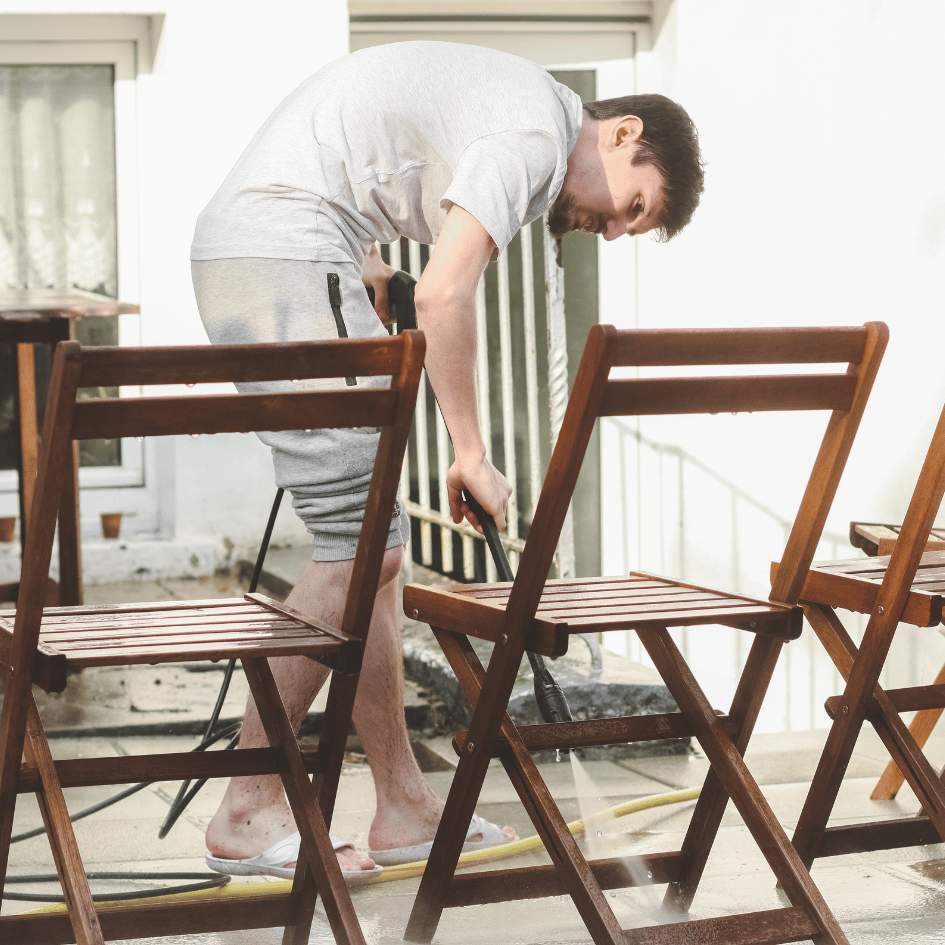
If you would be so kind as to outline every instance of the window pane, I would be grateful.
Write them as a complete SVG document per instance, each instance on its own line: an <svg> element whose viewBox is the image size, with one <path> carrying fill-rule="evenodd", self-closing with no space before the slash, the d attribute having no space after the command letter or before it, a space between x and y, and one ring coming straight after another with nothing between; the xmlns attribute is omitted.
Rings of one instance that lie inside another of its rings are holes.
<svg viewBox="0 0 945 945"><path fill-rule="evenodd" d="M89 290L113 297L117 296L117 278L113 67L106 65L0 65L0 287L10 289L47 288ZM0 375L0 469L15 466L12 396L13 376L6 362ZM115 344L118 339L117 319L87 319L78 322L77 338L86 343ZM119 465L121 445L116 441L83 443L82 462L88 465ZM37 358L38 382L44 391L49 361L44 351Z"/></svg>

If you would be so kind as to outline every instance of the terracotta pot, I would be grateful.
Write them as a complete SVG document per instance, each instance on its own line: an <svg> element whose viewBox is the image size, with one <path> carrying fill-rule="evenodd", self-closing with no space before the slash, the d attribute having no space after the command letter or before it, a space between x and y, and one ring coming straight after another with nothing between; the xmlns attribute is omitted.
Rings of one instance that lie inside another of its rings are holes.
<svg viewBox="0 0 945 945"><path fill-rule="evenodd" d="M118 512L101 513L101 528L104 539L115 539L119 537L122 517L122 513Z"/></svg>
<svg viewBox="0 0 945 945"><path fill-rule="evenodd" d="M8 516L6 517L0 517L0 542L10 543L14 540L16 520L16 516Z"/></svg>

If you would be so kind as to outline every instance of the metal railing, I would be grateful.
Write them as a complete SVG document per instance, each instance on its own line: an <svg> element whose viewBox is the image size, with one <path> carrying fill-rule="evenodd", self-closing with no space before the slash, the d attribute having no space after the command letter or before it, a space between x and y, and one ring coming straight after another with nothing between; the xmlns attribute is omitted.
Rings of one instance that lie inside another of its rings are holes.
<svg viewBox="0 0 945 945"><path fill-rule="evenodd" d="M547 456L560 428L568 398L568 358L564 316L564 273L556 263L555 246L545 227L538 222L542 235L540 251L544 282L541 293L535 291L536 251L532 226L526 226L480 281L476 295L477 354L476 359L477 404L483 436L492 459L513 485L503 543L514 565L517 561L538 500ZM409 580L413 563L465 580L497 578L491 558L484 554L477 535L467 524L454 524L449 516L446 479L451 459L450 439L426 378L418 395L414 428L401 482L401 501L415 524L415 538L406 566ZM426 249L411 241L403 240L385 247L387 262L419 279L425 262ZM556 554L556 571L561 577L574 574L574 538L570 511ZM545 353L538 350L542 327L548 340ZM512 281L513 262L521 279ZM494 299L494 307L487 306L487 295Z"/></svg>
<svg viewBox="0 0 945 945"><path fill-rule="evenodd" d="M698 583L714 584L748 596L768 597L768 563L781 554L793 521L678 445L648 438L627 419L609 418L604 421L620 484L619 495L608 495L608 516L620 530L620 548L611 550L609 571L649 570ZM842 692L843 682L811 629L806 625L801 638L785 647L759 721L759 731L786 731L825 728L830 724L822 705L827 697ZM720 708L727 705L747 654L750 636L724 628L705 626L671 631L687 659L692 659L711 702ZM918 637L912 633L897 641L898 649L887 665L885 683L890 675L912 679L921 660L917 658ZM815 557L822 560L856 556L845 535L825 531ZM649 663L646 655L632 630L624 634L607 634L603 644L638 662ZM845 613L841 615L856 641L861 640L866 619ZM700 510L710 510L714 523L727 518L728 528L700 530ZM655 492L640 488L644 467L650 467L649 480L659 483ZM644 491L651 526L647 535L642 524ZM697 490L699 502L691 501Z"/></svg>

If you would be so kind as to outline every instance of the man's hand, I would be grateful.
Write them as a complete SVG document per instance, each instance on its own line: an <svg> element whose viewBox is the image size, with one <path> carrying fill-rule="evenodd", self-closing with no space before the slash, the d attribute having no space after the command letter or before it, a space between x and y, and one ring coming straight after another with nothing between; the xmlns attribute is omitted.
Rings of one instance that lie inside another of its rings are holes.
<svg viewBox="0 0 945 945"><path fill-rule="evenodd" d="M480 504L485 512L492 516L499 530L505 530L507 504L512 491L509 483L503 474L483 456L469 458L457 458L451 466L447 475L448 496L452 521L459 524L464 516L478 532L483 533L482 525L462 498L462 490L466 489Z"/></svg>
<svg viewBox="0 0 945 945"><path fill-rule="evenodd" d="M378 316L385 325L389 325L390 319L388 296L388 283L395 270L383 261L378 247L375 243L365 257L362 268L362 281L366 287L373 289L374 293L374 307Z"/></svg>

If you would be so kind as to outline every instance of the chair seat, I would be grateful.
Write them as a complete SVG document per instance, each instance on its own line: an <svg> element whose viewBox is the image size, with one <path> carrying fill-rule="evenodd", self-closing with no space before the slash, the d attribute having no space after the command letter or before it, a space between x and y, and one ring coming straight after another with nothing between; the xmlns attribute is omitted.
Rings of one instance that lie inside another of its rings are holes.
<svg viewBox="0 0 945 945"><path fill-rule="evenodd" d="M809 571L801 595L803 601L861 613L871 613L891 556L814 563ZM945 551L928 551L923 554L908 595L902 621L918 627L930 627L942 624L945 601Z"/></svg>
<svg viewBox="0 0 945 945"><path fill-rule="evenodd" d="M901 530L901 524L886 524L859 522L853 521L850 525L849 535L851 544L856 548L863 550L868 556L890 555L899 537ZM932 551L945 551L945 528L934 528L930 531L926 549Z"/></svg>
<svg viewBox="0 0 945 945"><path fill-rule="evenodd" d="M335 629L320 624L263 595L253 594L240 598L152 602L110 606L45 608L42 621L37 656L34 665L34 681L48 691L64 690L67 670L94 666L123 665L303 655L344 668L344 659L356 655L360 643ZM0 663L8 665L16 611L0 611Z"/></svg>
<svg viewBox="0 0 945 945"><path fill-rule="evenodd" d="M626 577L611 577L549 580L545 583L535 618L527 632L526 649L556 657L567 650L567 635L651 627L690 626L716 624L793 639L801 635L802 609L715 590L641 572L633 572ZM403 600L408 615L436 627L444 627L493 641L502 632L502 619L512 585L508 582L487 584L452 584L442 587L406 585Z"/></svg>

